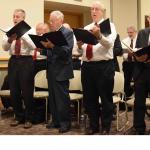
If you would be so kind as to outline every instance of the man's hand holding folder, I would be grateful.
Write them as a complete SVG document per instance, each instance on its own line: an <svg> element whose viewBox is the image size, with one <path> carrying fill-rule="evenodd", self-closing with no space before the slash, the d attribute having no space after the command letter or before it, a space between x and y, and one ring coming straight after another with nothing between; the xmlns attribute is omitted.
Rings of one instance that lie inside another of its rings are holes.
<svg viewBox="0 0 150 150"><path fill-rule="evenodd" d="M8 43L12 43L13 41L17 39L17 34L16 33L12 34L9 38L8 36Z"/></svg>
<svg viewBox="0 0 150 150"><path fill-rule="evenodd" d="M53 48L55 46L50 40L46 39L48 41L42 41L40 42L44 47L48 49L49 48Z"/></svg>

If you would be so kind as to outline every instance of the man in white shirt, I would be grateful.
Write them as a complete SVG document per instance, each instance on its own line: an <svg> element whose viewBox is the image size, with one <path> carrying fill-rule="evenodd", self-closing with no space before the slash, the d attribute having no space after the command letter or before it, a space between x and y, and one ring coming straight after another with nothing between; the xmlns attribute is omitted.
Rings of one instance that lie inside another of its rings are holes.
<svg viewBox="0 0 150 150"><path fill-rule="evenodd" d="M124 80L125 78L124 89L125 93L127 98L131 96L133 93L133 88L131 86L131 82L133 78L134 63L134 59L132 55L132 53L131 53L126 50L128 48L123 45L124 52L123 55L123 60L124 58L123 64ZM135 27L133 26L129 26L128 28L127 26L127 30L128 38L127 36L124 40L123 38L123 42L133 49L135 49L135 47L137 36L137 31Z"/></svg>
<svg viewBox="0 0 150 150"><path fill-rule="evenodd" d="M31 118L32 120L32 108L33 100L34 80L34 65L32 57L30 54L33 49L34 49L34 45L28 35L28 33L32 34L32 30L25 34L20 38L19 37L18 39L16 34L14 34L9 37L5 35L2 42L2 46L5 51L10 51L11 57L9 60L8 69L8 75L10 88L10 92L15 115L15 119L11 122L10 126L16 126L20 124L25 122L24 127L25 129L32 127ZM16 9L13 14L13 21L14 25L18 24L20 22L25 19L25 11L22 9ZM24 102L25 108L23 108L23 106L22 99Z"/></svg>
<svg viewBox="0 0 150 150"><path fill-rule="evenodd" d="M109 134L112 119L113 111L114 107L112 98L112 94L114 82L114 69L113 54L113 50L114 42L116 38L116 32L114 24L111 23L111 34L107 36L105 36L101 33L100 28L94 23L99 24L105 19L103 19L104 13L105 8L104 8L103 4L98 1L94 1L92 4L91 9L91 15L93 22L85 27L86 30L89 30L93 32L93 33L97 38L99 43L95 45L83 44L81 41L77 43L79 47L82 51L82 57L83 63L81 69L81 74L83 90L83 98L85 109L89 117L90 121L90 126L87 130L85 134L89 134L89 135L97 133L99 133L99 121L100 123L99 117L101 117L101 124L102 134ZM101 111L100 113L99 100L99 96L101 98L101 102L102 106ZM90 48L88 47L92 47L92 52L87 52ZM88 57L89 53L92 56Z"/></svg>

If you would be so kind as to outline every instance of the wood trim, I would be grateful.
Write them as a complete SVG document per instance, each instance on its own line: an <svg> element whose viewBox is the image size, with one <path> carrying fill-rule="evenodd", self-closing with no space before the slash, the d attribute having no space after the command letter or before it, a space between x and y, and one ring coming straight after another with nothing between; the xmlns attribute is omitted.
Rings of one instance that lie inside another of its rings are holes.
<svg viewBox="0 0 150 150"><path fill-rule="evenodd" d="M7 70L8 66L8 64L0 64L0 70Z"/></svg>
<svg viewBox="0 0 150 150"><path fill-rule="evenodd" d="M0 57L0 61L8 61L9 59L9 57Z"/></svg>
<svg viewBox="0 0 150 150"><path fill-rule="evenodd" d="M147 19L148 17L149 16L145 15L145 28L148 28L149 27L149 23Z"/></svg>

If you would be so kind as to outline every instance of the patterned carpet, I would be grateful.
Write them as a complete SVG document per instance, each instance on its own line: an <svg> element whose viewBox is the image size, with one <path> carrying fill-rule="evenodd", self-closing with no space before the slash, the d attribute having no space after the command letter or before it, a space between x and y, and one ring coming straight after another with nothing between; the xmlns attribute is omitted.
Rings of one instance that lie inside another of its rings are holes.
<svg viewBox="0 0 150 150"><path fill-rule="evenodd" d="M22 124L16 127L10 127L10 123L13 118L13 114L4 114L6 115L1 115L0 122L0 135L59 135L58 130L56 129L48 129L46 128L46 124L44 123L37 124L32 126L32 128L28 129L24 129L24 125ZM63 134L65 135L84 135L84 131L83 131L77 126L76 122L72 122L72 127L70 131L66 133ZM121 132L116 131L116 121L115 119L112 123L112 127L110 133L112 135L123 135L125 134L125 130L124 130ZM131 110L130 112L128 112L129 121L129 125L127 126L128 130L132 125L132 120L133 118ZM150 118L146 115L145 119L146 121L147 126L147 130L149 130L150 126ZM121 120L120 118L121 125L120 123L121 127L124 123L125 121L125 116L122 116Z"/></svg>
<svg viewBox="0 0 150 150"><path fill-rule="evenodd" d="M44 123L33 125L33 127L29 129L24 129L23 126L25 125L21 124L19 126L15 127L10 127L10 123L13 118L12 113L10 116L10 114L8 115L2 115L0 121L0 135L59 135L58 130L56 129L47 129L45 126L47 125ZM70 131L64 134L67 135L82 135L85 133L78 127L77 126L75 122L72 122L72 126L71 131ZM113 120L111 132L110 134L115 135L115 134L117 135L121 135L125 133L121 132L117 132L116 129L116 119L114 122Z"/></svg>

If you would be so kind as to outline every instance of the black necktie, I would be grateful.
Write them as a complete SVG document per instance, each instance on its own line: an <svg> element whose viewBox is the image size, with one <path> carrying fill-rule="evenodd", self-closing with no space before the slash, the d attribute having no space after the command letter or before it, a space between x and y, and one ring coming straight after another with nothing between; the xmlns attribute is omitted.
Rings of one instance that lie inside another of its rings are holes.
<svg viewBox="0 0 150 150"><path fill-rule="evenodd" d="M132 62L132 54L131 56L129 52L128 57L128 62ZM131 39L130 47L133 48L133 39Z"/></svg>
<svg viewBox="0 0 150 150"><path fill-rule="evenodd" d="M131 39L130 47L133 48L133 39Z"/></svg>

